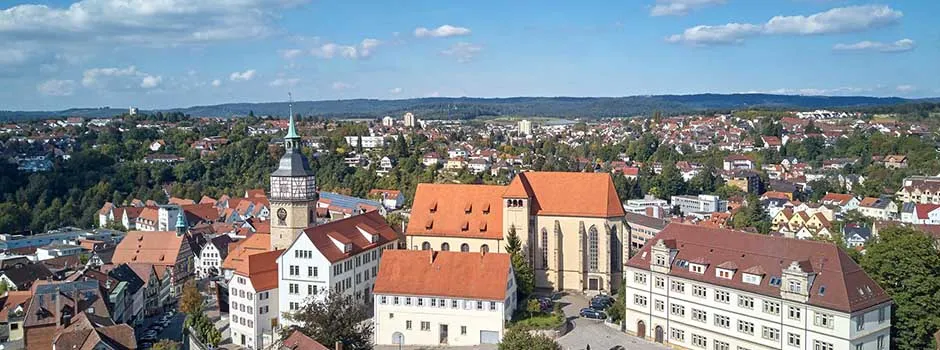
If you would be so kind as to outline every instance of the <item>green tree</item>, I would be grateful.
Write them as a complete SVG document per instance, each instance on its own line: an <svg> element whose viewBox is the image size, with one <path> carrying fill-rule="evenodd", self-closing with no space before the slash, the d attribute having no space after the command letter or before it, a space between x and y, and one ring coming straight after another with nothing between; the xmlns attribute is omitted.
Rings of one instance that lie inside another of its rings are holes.
<svg viewBox="0 0 940 350"><path fill-rule="evenodd" d="M526 257L522 252L522 244L517 234L514 226L511 226L507 235L506 244L506 251L510 254L512 266L514 271L517 288L517 292L518 300L524 300L530 296L534 289L534 272Z"/></svg>
<svg viewBox="0 0 940 350"><path fill-rule="evenodd" d="M907 350L933 349L937 345L933 343L932 335L940 328L940 281L940 255L933 239L925 234L908 228L890 227L880 231L877 239L873 244L869 244L861 260L861 266L893 299L894 303L892 319L891 349Z"/></svg>
<svg viewBox="0 0 940 350"><path fill-rule="evenodd" d="M179 343L168 339L162 339L156 343L154 343L151 349L154 350L179 350L180 348Z"/></svg>
<svg viewBox="0 0 940 350"><path fill-rule="evenodd" d="M361 350L368 350L373 348L372 341L373 327L371 322L362 322L369 318L369 312L364 304L360 304L350 297L343 295L340 291L331 289L324 299L304 303L299 310L285 314L286 319L296 325L281 331L282 340L291 334L295 329L322 344L334 344L339 341L344 344L344 349Z"/></svg>
<svg viewBox="0 0 940 350"><path fill-rule="evenodd" d="M533 335L525 330L517 328L510 328L504 335L502 340L498 346L498 350L562 350L561 346L551 339L541 335Z"/></svg>
<svg viewBox="0 0 940 350"><path fill-rule="evenodd" d="M203 298L196 285L196 281L190 280L185 284L180 301L179 308L181 312L188 314L200 313L202 310L203 302Z"/></svg>
<svg viewBox="0 0 940 350"><path fill-rule="evenodd" d="M526 306L526 311L529 313L530 317L541 313L541 305L538 299L529 299Z"/></svg>

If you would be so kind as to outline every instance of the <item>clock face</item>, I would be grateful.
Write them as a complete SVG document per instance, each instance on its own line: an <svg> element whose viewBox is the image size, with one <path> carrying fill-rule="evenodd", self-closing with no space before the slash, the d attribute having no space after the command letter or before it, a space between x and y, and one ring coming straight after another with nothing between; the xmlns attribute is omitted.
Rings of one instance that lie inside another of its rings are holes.
<svg viewBox="0 0 940 350"><path fill-rule="evenodd" d="M281 220L285 220L287 215L287 211L283 208L279 208L277 212L277 217Z"/></svg>

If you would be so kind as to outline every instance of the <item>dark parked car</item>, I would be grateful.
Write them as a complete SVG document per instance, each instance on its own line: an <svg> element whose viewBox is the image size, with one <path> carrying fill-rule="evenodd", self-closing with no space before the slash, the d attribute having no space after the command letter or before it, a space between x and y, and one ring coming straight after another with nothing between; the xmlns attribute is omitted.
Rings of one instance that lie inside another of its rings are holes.
<svg viewBox="0 0 940 350"><path fill-rule="evenodd" d="M550 298L544 297L539 297L538 300L542 311L549 311L553 309L554 303Z"/></svg>
<svg viewBox="0 0 940 350"><path fill-rule="evenodd" d="M604 312L590 308L582 308L579 313L581 317L582 317L594 319L599 319L603 320L607 318L607 316Z"/></svg>
<svg viewBox="0 0 940 350"><path fill-rule="evenodd" d="M607 309L611 305L600 300L592 300L589 306L593 309L602 311Z"/></svg>
<svg viewBox="0 0 940 350"><path fill-rule="evenodd" d="M601 294L594 296L591 300L593 304L595 301L599 301L605 303L609 305L613 304L615 302L614 298L608 295L602 294Z"/></svg>

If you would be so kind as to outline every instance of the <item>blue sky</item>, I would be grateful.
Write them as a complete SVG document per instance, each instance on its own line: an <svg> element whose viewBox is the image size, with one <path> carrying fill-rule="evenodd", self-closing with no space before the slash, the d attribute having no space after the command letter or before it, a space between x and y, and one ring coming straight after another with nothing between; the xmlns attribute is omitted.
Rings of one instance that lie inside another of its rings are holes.
<svg viewBox="0 0 940 350"><path fill-rule="evenodd" d="M0 3L0 110L46 110L96 106L159 108L238 102L286 100L288 90L299 100L363 98L394 99L433 96L507 97L512 96L625 96L629 95L752 92L920 97L940 95L940 27L936 26L940 1L756 0L482 1L455 2L425 1L225 0L87 0L77 1L6 0Z"/></svg>

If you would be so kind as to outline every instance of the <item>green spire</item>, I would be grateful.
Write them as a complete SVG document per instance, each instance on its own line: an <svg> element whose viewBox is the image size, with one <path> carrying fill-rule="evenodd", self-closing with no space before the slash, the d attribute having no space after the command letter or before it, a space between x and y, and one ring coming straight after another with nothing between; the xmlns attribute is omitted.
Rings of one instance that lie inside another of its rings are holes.
<svg viewBox="0 0 940 350"><path fill-rule="evenodd" d="M294 119L294 115L292 111L292 98L291 93L288 93L289 97L289 127L288 132L285 138L295 138L293 139L299 138L298 134L296 133L296 129Z"/></svg>
<svg viewBox="0 0 940 350"><path fill-rule="evenodd" d="M180 235L184 234L187 228L183 209L180 206L178 213L177 221L176 226L177 234Z"/></svg>

